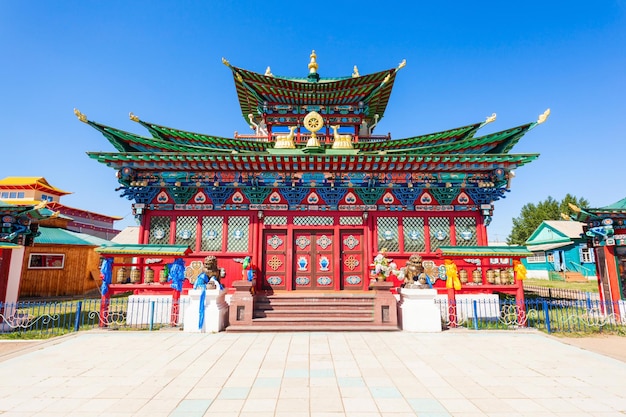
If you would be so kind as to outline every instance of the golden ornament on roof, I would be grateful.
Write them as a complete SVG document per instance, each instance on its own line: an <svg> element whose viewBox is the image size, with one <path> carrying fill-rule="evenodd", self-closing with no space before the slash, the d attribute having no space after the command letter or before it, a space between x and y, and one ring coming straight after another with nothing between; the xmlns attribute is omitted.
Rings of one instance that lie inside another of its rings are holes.
<svg viewBox="0 0 626 417"><path fill-rule="evenodd" d="M540 115L537 121L537 124L540 124L546 121L550 114L550 109L548 108L544 113Z"/></svg>
<svg viewBox="0 0 626 417"><path fill-rule="evenodd" d="M317 54L316 56L315 50L313 50L310 56L310 63L308 64L309 72L312 74L317 73L318 67L316 60Z"/></svg>
<svg viewBox="0 0 626 417"><path fill-rule="evenodd" d="M131 112L130 111L129 116L130 120L137 122L139 121L139 118Z"/></svg>
<svg viewBox="0 0 626 417"><path fill-rule="evenodd" d="M85 115L81 113L78 109L74 108L74 113L81 122L87 123L87 119Z"/></svg>
<svg viewBox="0 0 626 417"><path fill-rule="evenodd" d="M352 77L355 78L360 76L359 73L357 66L355 65L353 69Z"/></svg>

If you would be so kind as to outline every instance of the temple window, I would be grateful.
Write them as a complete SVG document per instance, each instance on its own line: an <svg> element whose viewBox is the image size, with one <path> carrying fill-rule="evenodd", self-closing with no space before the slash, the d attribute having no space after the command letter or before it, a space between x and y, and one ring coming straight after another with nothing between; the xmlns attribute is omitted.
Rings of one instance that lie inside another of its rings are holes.
<svg viewBox="0 0 626 417"><path fill-rule="evenodd" d="M195 249L196 237L196 231L198 222L198 218L195 216L178 216L176 219L176 230L175 245L187 245L194 249Z"/></svg>
<svg viewBox="0 0 626 417"><path fill-rule="evenodd" d="M428 219L429 228L430 234L430 251L433 252L442 246L447 246L451 245L450 234L450 219L446 217L433 217Z"/></svg>
<svg viewBox="0 0 626 417"><path fill-rule="evenodd" d="M473 217L454 217L455 232L456 242L456 246L477 246L477 234L476 219Z"/></svg>
<svg viewBox="0 0 626 417"><path fill-rule="evenodd" d="M29 255L28 269L63 269L64 266L65 254L41 254L33 253Z"/></svg>
<svg viewBox="0 0 626 417"><path fill-rule="evenodd" d="M378 217L377 221L378 249L379 251L385 247L389 252L399 252L399 242L398 217Z"/></svg>
<svg viewBox="0 0 626 417"><path fill-rule="evenodd" d="M223 216L207 216L202 219L202 228L201 251L217 252L222 250L223 234L223 228L224 220Z"/></svg>
<svg viewBox="0 0 626 417"><path fill-rule="evenodd" d="M426 248L426 240L424 234L424 218L413 218L405 217L403 220L403 237L404 251L405 253L418 252L425 252Z"/></svg>
<svg viewBox="0 0 626 417"><path fill-rule="evenodd" d="M170 235L170 216L155 216L150 219L150 231L148 241L149 244L168 244Z"/></svg>
<svg viewBox="0 0 626 417"><path fill-rule="evenodd" d="M250 220L249 216L232 216L228 218L227 245L227 252L238 252L247 253L249 250L249 228Z"/></svg>

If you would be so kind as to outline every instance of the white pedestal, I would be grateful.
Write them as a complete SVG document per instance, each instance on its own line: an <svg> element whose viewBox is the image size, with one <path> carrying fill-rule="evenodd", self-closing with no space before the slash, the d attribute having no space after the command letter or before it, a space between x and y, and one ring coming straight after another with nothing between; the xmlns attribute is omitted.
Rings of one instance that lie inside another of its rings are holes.
<svg viewBox="0 0 626 417"><path fill-rule="evenodd" d="M442 332L441 315L438 307L435 303L435 297L438 292L434 289L412 289L400 288L400 294L399 313L401 326L402 330L412 332Z"/></svg>
<svg viewBox="0 0 626 417"><path fill-rule="evenodd" d="M203 290L196 289L187 291L190 299L189 305L185 312L184 319L184 332L200 333L211 332L218 332L225 329L228 315L228 305L225 301L226 291L217 289L207 289L205 299L204 321L202 326L199 325L200 313L200 298Z"/></svg>

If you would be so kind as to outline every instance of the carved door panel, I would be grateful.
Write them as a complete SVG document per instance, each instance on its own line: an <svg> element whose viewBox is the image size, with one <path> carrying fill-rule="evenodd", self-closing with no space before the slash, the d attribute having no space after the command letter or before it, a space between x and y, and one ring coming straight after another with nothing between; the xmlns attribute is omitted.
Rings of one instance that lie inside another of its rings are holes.
<svg viewBox="0 0 626 417"><path fill-rule="evenodd" d="M265 230L263 238L264 246L264 259L263 263L264 267L264 275L262 289L286 290L287 268L287 246L286 231L269 231Z"/></svg>
<svg viewBox="0 0 626 417"><path fill-rule="evenodd" d="M293 288L296 290L305 290L326 289L330 290L334 288L334 275L333 252L335 245L332 232L315 230L316 231L300 231L294 232L294 277Z"/></svg>
<svg viewBox="0 0 626 417"><path fill-rule="evenodd" d="M348 290L362 290L367 277L368 269L365 264L364 258L363 235L362 231L354 230L344 231L340 232L341 246L341 289Z"/></svg>

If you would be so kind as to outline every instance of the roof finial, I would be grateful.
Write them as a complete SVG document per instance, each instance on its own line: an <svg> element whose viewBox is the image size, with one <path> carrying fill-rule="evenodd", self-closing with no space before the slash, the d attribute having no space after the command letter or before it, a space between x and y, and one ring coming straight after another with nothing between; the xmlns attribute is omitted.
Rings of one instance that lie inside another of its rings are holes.
<svg viewBox="0 0 626 417"><path fill-rule="evenodd" d="M265 73L264 75L269 77L273 77L273 73L272 75L270 67L269 65L266 69Z"/></svg>
<svg viewBox="0 0 626 417"><path fill-rule="evenodd" d="M135 122L139 122L139 118L131 112L129 114L130 121L131 120Z"/></svg>
<svg viewBox="0 0 626 417"><path fill-rule="evenodd" d="M222 58L222 63L227 66L230 67L230 64L228 60L226 60L223 56Z"/></svg>
<svg viewBox="0 0 626 417"><path fill-rule="evenodd" d="M87 123L87 119L85 115L81 113L78 109L74 108L74 113L81 122Z"/></svg>
<svg viewBox="0 0 626 417"><path fill-rule="evenodd" d="M316 56L315 50L312 50L312 52L310 55L310 62L308 65L310 75L311 74L313 74L317 73L318 67L316 60L317 54Z"/></svg>
<svg viewBox="0 0 626 417"><path fill-rule="evenodd" d="M406 67L406 59L403 59L403 61L399 63L397 70L402 69L405 65Z"/></svg>
<svg viewBox="0 0 626 417"><path fill-rule="evenodd" d="M540 115L537 121L537 124L540 124L546 121L551 112L549 108L544 112L544 113Z"/></svg>
<svg viewBox="0 0 626 417"><path fill-rule="evenodd" d="M356 78L360 76L357 66L355 65L353 69L352 78Z"/></svg>
<svg viewBox="0 0 626 417"><path fill-rule="evenodd" d="M581 211L581 209L577 206L572 203L568 203L568 205L571 210L576 213L580 213Z"/></svg>
<svg viewBox="0 0 626 417"><path fill-rule="evenodd" d="M485 124L487 124L495 121L496 119L496 113L493 113L491 116L487 117L484 123Z"/></svg>

